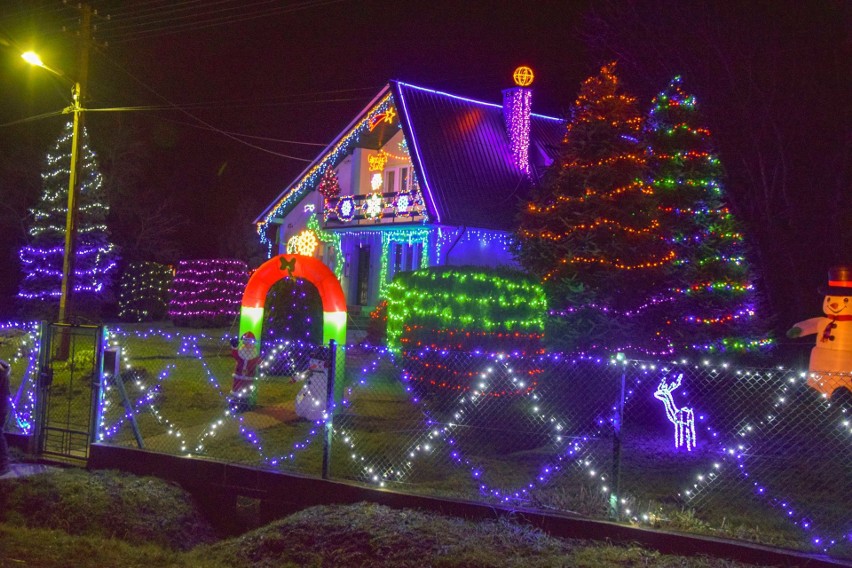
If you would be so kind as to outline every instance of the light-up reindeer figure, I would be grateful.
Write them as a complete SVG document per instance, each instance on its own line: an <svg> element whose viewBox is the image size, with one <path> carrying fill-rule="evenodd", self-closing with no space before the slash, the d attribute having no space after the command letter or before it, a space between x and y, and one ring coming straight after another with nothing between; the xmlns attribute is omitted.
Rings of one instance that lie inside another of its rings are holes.
<svg viewBox="0 0 852 568"><path fill-rule="evenodd" d="M654 394L655 397L664 403L668 420L673 423L675 430L674 434L675 442L675 447L678 448L685 445L687 451L691 451L695 447L696 441L693 409L688 407L677 408L672 397L672 393L680 387L683 375L681 373L674 382L667 384L666 377L663 377Z"/></svg>

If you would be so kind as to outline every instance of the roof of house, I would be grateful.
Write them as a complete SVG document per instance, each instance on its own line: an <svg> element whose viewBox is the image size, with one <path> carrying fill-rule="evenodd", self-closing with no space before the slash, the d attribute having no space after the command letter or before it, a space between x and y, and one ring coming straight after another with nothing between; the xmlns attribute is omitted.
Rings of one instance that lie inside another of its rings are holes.
<svg viewBox="0 0 852 568"><path fill-rule="evenodd" d="M317 172L325 169L325 165L357 127L375 115L390 93L419 178L431 221L445 225L477 227L488 229L511 230L515 224L516 212L521 202L528 197L531 182L514 164L504 121L502 105L482 102L392 80L352 123L279 196L255 222L266 223L274 216L281 216L282 203L297 202L314 184ZM532 113L530 131L530 162L534 178L555 159L565 131L565 120Z"/></svg>

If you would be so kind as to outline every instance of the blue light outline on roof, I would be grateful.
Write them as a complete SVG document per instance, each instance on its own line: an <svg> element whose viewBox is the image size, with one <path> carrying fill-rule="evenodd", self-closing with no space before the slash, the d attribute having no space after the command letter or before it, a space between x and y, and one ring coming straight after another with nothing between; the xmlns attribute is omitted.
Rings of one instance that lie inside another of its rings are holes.
<svg viewBox="0 0 852 568"><path fill-rule="evenodd" d="M442 96L459 100L484 106L487 106L502 109L502 105L480 101L444 92L417 86L399 81L397 81L397 84L413 89L423 91ZM540 118L560 122L565 122L565 119L535 113L531 113L531 115Z"/></svg>
<svg viewBox="0 0 852 568"><path fill-rule="evenodd" d="M408 125L408 129L411 134L412 140L412 145L417 158L418 164L420 165L419 169L422 175L425 188L433 207L437 222L440 223L441 221L440 213L438 209L438 204L435 200L429 184L423 163L420 153L419 148L413 126L408 118L409 117L404 95L402 89L398 89L400 100ZM407 85L403 83L397 83L401 85Z"/></svg>

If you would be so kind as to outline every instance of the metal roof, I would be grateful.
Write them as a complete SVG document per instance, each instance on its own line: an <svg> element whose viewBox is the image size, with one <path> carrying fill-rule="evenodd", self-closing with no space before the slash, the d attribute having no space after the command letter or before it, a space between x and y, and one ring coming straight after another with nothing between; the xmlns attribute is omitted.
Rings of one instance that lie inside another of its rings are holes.
<svg viewBox="0 0 852 568"><path fill-rule="evenodd" d="M527 199L531 183L514 164L504 120L502 105L486 103L399 82L393 80L394 95L406 137L413 148L412 158L425 186L426 198L431 198L436 220L442 224L508 230L514 228L516 212L522 201ZM550 164L556 156L565 128L564 120L535 114L531 116L530 159L534 171Z"/></svg>

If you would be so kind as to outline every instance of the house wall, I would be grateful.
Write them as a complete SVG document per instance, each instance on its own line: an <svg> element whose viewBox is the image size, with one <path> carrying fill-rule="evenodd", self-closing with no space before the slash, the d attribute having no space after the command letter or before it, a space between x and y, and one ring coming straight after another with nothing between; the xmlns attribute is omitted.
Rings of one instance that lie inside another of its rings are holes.
<svg viewBox="0 0 852 568"><path fill-rule="evenodd" d="M360 250L369 248L368 268L370 276L367 288L367 294L365 306L375 306L378 302L379 275L381 266L381 254L382 244L381 233L374 231L364 231L356 233L349 233L342 236L341 241L341 247L344 260L343 274L341 280L341 284L347 300L347 305L351 306L360 305L358 277L361 268L360 263L361 259Z"/></svg>
<svg viewBox="0 0 852 568"><path fill-rule="evenodd" d="M429 265L442 265L463 266L467 265L489 267L502 267L521 268L515 260L510 250L511 236L505 232L461 227L445 227L440 228L436 241L435 258Z"/></svg>
<svg viewBox="0 0 852 568"><path fill-rule="evenodd" d="M287 241L293 236L303 231L306 227L307 221L311 214L314 213L321 217L322 205L322 197L318 192L312 191L304 198L284 217L282 222L278 229L278 239L279 245L277 249L273 250L273 253L278 254L285 253Z"/></svg>

